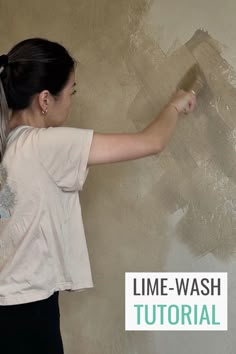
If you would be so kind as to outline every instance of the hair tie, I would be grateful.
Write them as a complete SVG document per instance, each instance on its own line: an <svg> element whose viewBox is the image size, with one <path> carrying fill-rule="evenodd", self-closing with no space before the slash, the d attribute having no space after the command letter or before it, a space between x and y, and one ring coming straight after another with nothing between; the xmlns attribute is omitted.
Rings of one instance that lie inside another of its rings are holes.
<svg viewBox="0 0 236 354"><path fill-rule="evenodd" d="M8 64L9 63L8 59L8 55L4 54L0 56L0 75L1 73L5 68Z"/></svg>

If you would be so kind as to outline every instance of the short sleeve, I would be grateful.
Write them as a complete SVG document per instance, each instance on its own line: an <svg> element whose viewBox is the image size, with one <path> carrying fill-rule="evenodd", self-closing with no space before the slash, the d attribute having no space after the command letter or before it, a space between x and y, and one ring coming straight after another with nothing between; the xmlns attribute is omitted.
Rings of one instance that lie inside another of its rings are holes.
<svg viewBox="0 0 236 354"><path fill-rule="evenodd" d="M35 145L40 162L57 185L60 188L65 191L71 191L82 190L85 181L89 171L87 164L94 131L90 129L84 129L69 127L51 127L47 128L39 128L36 133L35 138Z"/></svg>

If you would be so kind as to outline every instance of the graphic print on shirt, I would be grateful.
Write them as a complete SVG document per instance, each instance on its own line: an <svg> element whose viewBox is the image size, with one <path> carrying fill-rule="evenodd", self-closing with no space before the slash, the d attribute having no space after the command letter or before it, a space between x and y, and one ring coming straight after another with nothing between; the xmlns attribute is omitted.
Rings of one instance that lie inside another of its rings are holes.
<svg viewBox="0 0 236 354"><path fill-rule="evenodd" d="M0 166L0 223L5 219L9 219L12 213L12 210L15 204L16 200L16 193L12 191L8 183L7 178L8 177L7 170L1 163Z"/></svg>
<svg viewBox="0 0 236 354"><path fill-rule="evenodd" d="M16 193L13 191L8 182L8 178L7 169L0 163L0 272L4 265L7 260L9 256L12 254L12 250L14 250L12 242L11 232L7 232L7 239L3 238L5 228L11 220L11 216L13 212L13 209L16 203Z"/></svg>

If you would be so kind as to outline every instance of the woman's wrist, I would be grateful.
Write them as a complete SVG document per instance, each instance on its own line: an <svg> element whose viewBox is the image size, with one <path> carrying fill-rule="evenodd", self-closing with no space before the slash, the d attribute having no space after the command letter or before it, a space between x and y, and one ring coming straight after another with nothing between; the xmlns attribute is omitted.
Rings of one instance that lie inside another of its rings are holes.
<svg viewBox="0 0 236 354"><path fill-rule="evenodd" d="M174 103L171 102L167 104L166 108L169 108L176 112L178 115L181 113L178 108Z"/></svg>

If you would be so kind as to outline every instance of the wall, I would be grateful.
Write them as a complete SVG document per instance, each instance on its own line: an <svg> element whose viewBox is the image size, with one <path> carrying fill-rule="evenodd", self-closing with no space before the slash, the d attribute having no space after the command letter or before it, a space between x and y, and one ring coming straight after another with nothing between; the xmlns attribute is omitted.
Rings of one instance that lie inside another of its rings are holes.
<svg viewBox="0 0 236 354"><path fill-rule="evenodd" d="M157 354L234 353L236 324L234 302L236 285L234 278L236 241L234 236L236 208L235 195L236 170L234 165L236 128L235 111L235 27L234 18L236 3L232 0L180 1L176 4L169 0L99 0L74 0L42 1L33 4L28 0L19 1L0 2L0 14L1 52L7 51L14 43L27 37L40 36L62 42L80 62L77 74L78 93L67 125L94 129L98 132L134 132L143 128L156 117L174 91L180 79L195 62L199 63L206 77L207 86L195 112L181 121L171 142L161 155L124 163L92 167L81 197L81 201L95 288L79 293L60 293L62 335L66 353L107 354ZM230 311L228 332L125 332L124 319L124 275L126 271L227 271L229 275L229 305Z"/></svg>

